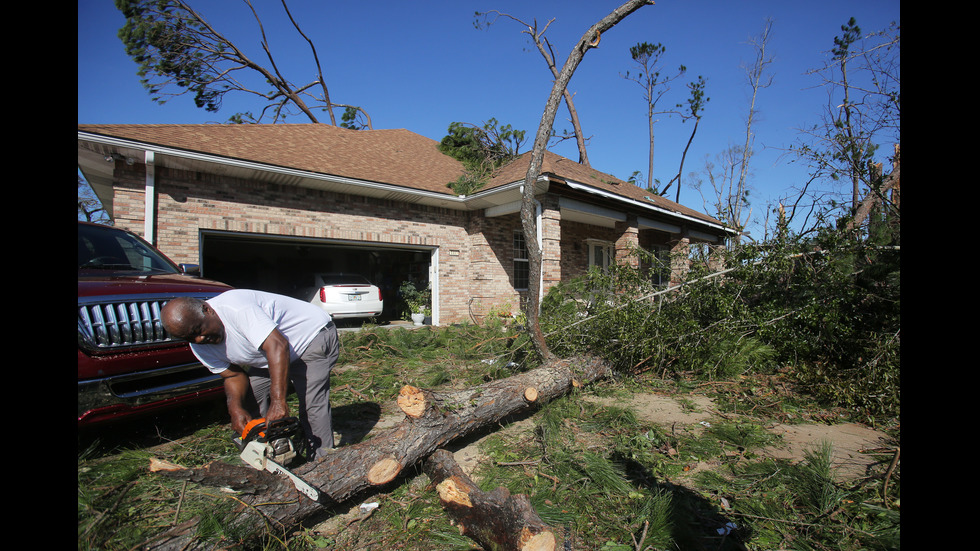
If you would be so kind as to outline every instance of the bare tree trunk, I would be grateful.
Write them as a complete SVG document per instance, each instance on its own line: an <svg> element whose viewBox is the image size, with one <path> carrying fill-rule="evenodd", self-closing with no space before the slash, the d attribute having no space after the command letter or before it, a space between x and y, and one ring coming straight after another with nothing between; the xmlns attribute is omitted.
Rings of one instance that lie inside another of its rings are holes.
<svg viewBox="0 0 980 551"><path fill-rule="evenodd" d="M861 226L873 208L878 204L883 202L888 191L892 189L900 180L900 170L899 147L896 145L896 153L892 171L888 177L883 181L877 190L873 189L869 191L856 210L853 219L847 225L847 229L853 229Z"/></svg>
<svg viewBox="0 0 980 551"><path fill-rule="evenodd" d="M647 189L651 190L655 190L654 183L654 166L655 144L654 119L654 112L653 114L654 103L648 99L648 137L649 141L648 154L648 160ZM648 85L647 94L647 98L652 98L653 90Z"/></svg>
<svg viewBox="0 0 980 551"><path fill-rule="evenodd" d="M575 135L577 147L579 152L579 163L590 167L584 136L574 104L572 93L566 87L562 94L568 110ZM555 64L553 53L551 54L546 50L536 34L535 37L535 42L540 52L545 59L548 66L554 78L559 78L559 72ZM598 36L595 43L598 44Z"/></svg>
<svg viewBox="0 0 980 551"><path fill-rule="evenodd" d="M567 89L564 94L571 119L576 138L576 142L579 150L579 163L585 166L590 166L584 138L576 110L572 100L572 95Z"/></svg>
<svg viewBox="0 0 980 551"><path fill-rule="evenodd" d="M550 20L539 33L536 20L531 25L510 14L500 12L496 10L491 10L483 14L478 13L478 16L485 16L490 13L509 18L527 28L521 33L526 33L531 37L546 63L554 78L559 78L559 72L555 64L555 58L553 49L547 39L543 36L554 19ZM573 100L573 95L566 89L562 92L568 109L579 152L579 163L589 167L588 157L585 145L585 141Z"/></svg>
<svg viewBox="0 0 980 551"><path fill-rule="evenodd" d="M227 528L242 530L252 539L268 532L285 534L324 507L344 502L360 493L389 484L409 468L452 441L497 425L506 417L528 411L565 394L575 387L607 376L612 368L603 361L588 357L553 361L536 369L471 389L445 392L429 391L407 386L402 389L397 401L406 417L400 424L364 442L336 449L320 460L299 467L293 471L323 494L320 504L300 495L288 480L247 466L216 462L197 468L158 464L154 469L169 477L232 490L241 507ZM144 550L207 549L207 544L196 538L197 522L188 522L160 534L145 544Z"/></svg>
<svg viewBox="0 0 980 551"><path fill-rule="evenodd" d="M683 168L686 158L686 156L692 143L699 125L700 120L699 116L695 118L694 127L687 143L682 153L677 174L671 180L664 189L659 191L664 195L675 180L678 185L675 197L675 202L680 203L679 197Z"/></svg>
<svg viewBox="0 0 980 551"><path fill-rule="evenodd" d="M526 307L530 337L537 351L545 361L552 359L552 355L545 341L539 322L539 308L541 293L542 255L541 246L537 238L537 227L535 201L535 185L541 171L541 165L548 140L550 136L559 103L575 70L588 50L598 44L601 34L614 26L630 14L647 4L654 4L649 0L630 0L618 8L588 29L572 50L556 79L549 97L534 141L530 163L525 178L521 211L521 218L529 259L529 280L528 299Z"/></svg>
<svg viewBox="0 0 980 551"><path fill-rule="evenodd" d="M748 79L752 92L746 123L746 131L745 140L739 165L739 174L735 190L728 199L731 211L731 216L729 223L740 230L744 228L749 219L742 220L742 209L747 188L748 168L749 162L753 154L752 146L754 139L752 128L756 112L756 101L760 88L768 88L772 83L772 75L768 76L764 83L762 79L768 66L772 63L772 59L766 57L766 48L770 40L772 27L772 19L767 19L760 35L751 42L756 50L756 57L755 64L746 70ZM740 240L740 233L735 235L734 239L736 243Z"/></svg>

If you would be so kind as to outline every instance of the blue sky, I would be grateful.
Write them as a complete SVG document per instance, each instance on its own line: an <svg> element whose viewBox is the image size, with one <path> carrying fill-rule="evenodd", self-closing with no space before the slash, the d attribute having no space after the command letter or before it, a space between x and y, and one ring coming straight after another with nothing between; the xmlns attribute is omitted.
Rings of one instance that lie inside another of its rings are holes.
<svg viewBox="0 0 980 551"><path fill-rule="evenodd" d="M808 171L783 153L802 136L799 129L819 122L827 99L816 78L804 73L823 65L842 24L852 16L866 33L900 21L900 0L657 0L656 5L643 7L603 35L598 49L589 50L570 83L584 132L589 138L588 153L592 167L626 180L635 171L646 172L648 143L645 104L640 86L621 77L634 67L628 49L638 42L662 43L666 48L664 71L670 72L683 63L688 74L674 83L663 104L672 105L687 100L687 82L704 75L710 100L684 165L685 177L732 144L743 143L750 90L742 66L755 57L746 40L759 34L767 17L774 20L769 48L774 85L761 91L757 101L756 154L752 162L753 235L759 236L766 207L805 181ZM290 0L289 7L317 48L332 100L361 106L370 113L374 128L404 128L440 141L452 121L480 124L491 118L527 131L529 149L553 82L545 63L516 22L502 18L486 31L473 28L474 11L499 10L526 21L555 19L547 33L562 63L571 47L590 26L621 4L622 0L470 0L364 1ZM78 124L189 124L223 122L237 111L259 111L254 98L229 96L218 114L195 108L190 96L175 97L163 106L152 102L116 34L125 21L111 0L78 0ZM288 24L278 1L256 0L274 55L287 77L298 83L313 80L313 61L307 46ZM258 59L262 59L256 25L245 4L232 0L192 0L192 5L219 30ZM692 127L675 117L662 119L656 126L655 177L667 182L676 171ZM699 194L685 184L679 197L682 204L713 214ZM569 142L552 150L577 160L575 145ZM555 122L555 129L571 128L563 105ZM286 122L308 122L298 116Z"/></svg>

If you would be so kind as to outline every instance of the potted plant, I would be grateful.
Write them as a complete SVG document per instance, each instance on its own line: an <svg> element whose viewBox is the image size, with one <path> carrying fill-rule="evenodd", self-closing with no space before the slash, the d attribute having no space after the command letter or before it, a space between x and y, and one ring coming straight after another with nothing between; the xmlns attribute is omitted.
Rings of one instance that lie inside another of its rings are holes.
<svg viewBox="0 0 980 551"><path fill-rule="evenodd" d="M405 281L399 289L400 294L410 310L411 317L414 325L422 325L425 318L430 313L431 289L427 286L421 290L411 281Z"/></svg>

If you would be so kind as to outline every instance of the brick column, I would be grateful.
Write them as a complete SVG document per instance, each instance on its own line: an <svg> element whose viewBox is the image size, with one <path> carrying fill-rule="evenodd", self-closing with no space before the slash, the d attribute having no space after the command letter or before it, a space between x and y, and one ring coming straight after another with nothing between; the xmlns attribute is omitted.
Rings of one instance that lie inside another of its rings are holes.
<svg viewBox="0 0 980 551"><path fill-rule="evenodd" d="M635 254L630 254L634 251L639 248L639 233L637 220L636 216L631 216L624 222L616 222L616 230L619 234L615 244L615 262L621 264L626 264L634 268L639 268L639 257Z"/></svg>
<svg viewBox="0 0 980 551"><path fill-rule="evenodd" d="M690 239L687 237L683 237L678 240L673 242L670 252L670 262L671 266L670 285L676 285L684 281L689 270L690 263L689 258Z"/></svg>
<svg viewBox="0 0 980 551"><path fill-rule="evenodd" d="M726 248L724 245L710 246L709 259L709 270L713 272L721 271L725 269L725 257Z"/></svg>
<svg viewBox="0 0 980 551"><path fill-rule="evenodd" d="M556 197L542 199L542 209L540 222L541 226L541 237L542 263L541 268L542 280L541 298L545 295L551 287L561 282L561 216Z"/></svg>

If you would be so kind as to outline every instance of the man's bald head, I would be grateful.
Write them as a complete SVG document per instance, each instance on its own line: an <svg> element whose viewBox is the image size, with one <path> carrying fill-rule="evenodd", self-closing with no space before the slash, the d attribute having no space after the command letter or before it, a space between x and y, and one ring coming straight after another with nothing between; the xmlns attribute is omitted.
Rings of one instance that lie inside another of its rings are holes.
<svg viewBox="0 0 980 551"><path fill-rule="evenodd" d="M196 338L209 323L209 313L213 315L213 310L201 299L190 297L178 297L168 302L161 311L161 320L165 328L173 337L194 342Z"/></svg>

